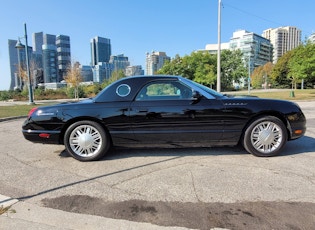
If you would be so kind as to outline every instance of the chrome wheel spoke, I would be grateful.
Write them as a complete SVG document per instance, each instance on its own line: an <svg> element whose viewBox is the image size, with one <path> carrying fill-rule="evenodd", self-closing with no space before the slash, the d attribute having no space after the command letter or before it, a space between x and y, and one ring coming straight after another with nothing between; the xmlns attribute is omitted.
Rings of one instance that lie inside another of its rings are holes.
<svg viewBox="0 0 315 230"><path fill-rule="evenodd" d="M267 121L257 124L253 129L251 135L251 142L253 147L258 151L262 153L269 153L274 151L278 149L278 148L281 144L283 136L282 134L282 130L280 126L273 122Z"/></svg>
<svg viewBox="0 0 315 230"><path fill-rule="evenodd" d="M102 145L102 137L100 133L97 129L90 125L81 125L77 127L71 132L71 134L69 140L70 146L74 153L80 156L85 157L90 157L98 153L99 152Z"/></svg>

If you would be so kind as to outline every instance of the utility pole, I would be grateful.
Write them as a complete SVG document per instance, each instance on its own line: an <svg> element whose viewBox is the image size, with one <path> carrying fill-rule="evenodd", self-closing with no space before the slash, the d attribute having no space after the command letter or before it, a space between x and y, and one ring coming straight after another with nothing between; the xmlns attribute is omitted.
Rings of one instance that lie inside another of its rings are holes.
<svg viewBox="0 0 315 230"><path fill-rule="evenodd" d="M221 92L221 0L218 0L218 43L217 60L217 91L220 92Z"/></svg>

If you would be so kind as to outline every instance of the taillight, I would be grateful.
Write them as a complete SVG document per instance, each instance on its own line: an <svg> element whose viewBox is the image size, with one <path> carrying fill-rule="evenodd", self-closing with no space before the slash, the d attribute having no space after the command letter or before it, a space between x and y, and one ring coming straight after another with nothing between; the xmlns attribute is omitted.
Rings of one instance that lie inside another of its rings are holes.
<svg viewBox="0 0 315 230"><path fill-rule="evenodd" d="M28 117L32 117L31 116L37 109L37 107L35 107L31 109L28 114Z"/></svg>
<svg viewBox="0 0 315 230"><path fill-rule="evenodd" d="M39 137L48 139L49 137L50 139L50 134L45 133L41 133L40 132Z"/></svg>

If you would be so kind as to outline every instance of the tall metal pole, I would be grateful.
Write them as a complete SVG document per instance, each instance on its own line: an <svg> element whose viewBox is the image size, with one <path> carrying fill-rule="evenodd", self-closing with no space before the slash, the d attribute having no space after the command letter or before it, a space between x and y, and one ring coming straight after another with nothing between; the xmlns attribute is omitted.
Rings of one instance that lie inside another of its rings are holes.
<svg viewBox="0 0 315 230"><path fill-rule="evenodd" d="M221 0L218 0L218 43L217 60L217 91L220 92L221 92Z"/></svg>
<svg viewBox="0 0 315 230"><path fill-rule="evenodd" d="M248 95L250 95L250 91L251 79L251 57L249 53L248 66Z"/></svg>
<svg viewBox="0 0 315 230"><path fill-rule="evenodd" d="M26 23L24 23L25 35L25 45L26 61L27 74L29 86L29 104L34 104L33 97L32 83L31 78L29 62L28 50L28 46L27 31Z"/></svg>

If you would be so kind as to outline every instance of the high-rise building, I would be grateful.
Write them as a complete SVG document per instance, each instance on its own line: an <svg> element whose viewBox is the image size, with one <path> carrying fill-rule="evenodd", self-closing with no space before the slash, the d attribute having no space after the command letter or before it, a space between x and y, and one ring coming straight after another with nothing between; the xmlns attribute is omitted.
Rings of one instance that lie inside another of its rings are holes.
<svg viewBox="0 0 315 230"><path fill-rule="evenodd" d="M268 39L254 33L243 30L238 30L233 33L233 37L230 40L230 49L233 50L239 49L242 51L244 60L248 64L250 68L251 73L256 67L264 65L268 62L272 62L272 52L273 48L272 45Z"/></svg>
<svg viewBox="0 0 315 230"><path fill-rule="evenodd" d="M33 52L36 53L42 54L42 45L44 44L43 41L43 32L37 32L39 33L34 33L32 34L32 38Z"/></svg>
<svg viewBox="0 0 315 230"><path fill-rule="evenodd" d="M30 64L30 71L32 79L32 82L34 86L39 83L55 83L61 81L68 65L71 61L70 44L70 37L65 35L58 35L44 34L44 32L32 33L32 39L33 48L28 46L28 53ZM17 41L15 40L9 40L8 44L9 48L10 65L11 75L11 82L10 89L19 88L23 87L23 81L20 81L20 77L18 71L18 65L25 66L25 49L21 49L19 50L15 48Z"/></svg>
<svg viewBox="0 0 315 230"><path fill-rule="evenodd" d="M81 65L79 66L80 72L83 78L83 82L93 82L93 74L92 67L88 65Z"/></svg>
<svg viewBox="0 0 315 230"><path fill-rule="evenodd" d="M56 35L47 34L43 34L43 44L48 45L56 45Z"/></svg>
<svg viewBox="0 0 315 230"><path fill-rule="evenodd" d="M97 82L102 83L102 82L110 77L113 70L113 65L107 62L99 62L98 64L92 67L93 73L93 82Z"/></svg>
<svg viewBox="0 0 315 230"><path fill-rule="evenodd" d="M10 68L11 76L11 80L9 89L12 90L15 88L19 88L21 87L21 83L18 78L18 69L19 57L17 56L20 56L16 48L15 47L17 43L17 40L13 40L9 39L8 42L9 56Z"/></svg>
<svg viewBox="0 0 315 230"><path fill-rule="evenodd" d="M142 70L142 66L141 65L137 65L135 66L127 66L125 72L126 76L144 75L144 70Z"/></svg>
<svg viewBox="0 0 315 230"><path fill-rule="evenodd" d="M55 83L59 82L58 80L57 61L57 50L55 45L44 44L42 47L43 57L43 63L44 79L44 83Z"/></svg>
<svg viewBox="0 0 315 230"><path fill-rule="evenodd" d="M67 67L71 62L70 37L65 35L60 35L44 34L42 31L37 33L33 33L33 46L35 47L34 52L34 57L36 61L36 69L35 67L37 73L43 72L44 76L42 80L38 79L38 83L54 83L62 81L67 71ZM48 60L48 53L53 56ZM57 73L54 72L57 67Z"/></svg>
<svg viewBox="0 0 315 230"><path fill-rule="evenodd" d="M280 57L284 55L286 52L291 50L295 48L301 44L301 30L295 27L288 26L286 27L281 27L273 29L271 28L263 31L263 32L262 36L270 40L272 45L273 45L273 62L276 63Z"/></svg>
<svg viewBox="0 0 315 230"><path fill-rule="evenodd" d="M123 70L125 72L126 67L130 65L130 62L128 61L128 57L124 56L124 54L120 54L120 55L111 56L109 62L109 63L113 65L113 69L114 71L117 70Z"/></svg>
<svg viewBox="0 0 315 230"><path fill-rule="evenodd" d="M57 55L58 69L58 77L59 77L58 81L62 81L66 75L67 71L68 68L71 63L70 41L70 37L65 35L57 35L56 38Z"/></svg>
<svg viewBox="0 0 315 230"><path fill-rule="evenodd" d="M167 56L165 52L157 52L153 51L151 54L149 53L146 54L146 74L149 75L154 75L160 69L161 69L166 61L170 61L170 57Z"/></svg>
<svg viewBox="0 0 315 230"><path fill-rule="evenodd" d="M22 89L24 83L19 72L19 65L20 65L22 69L26 70L26 56L25 49L18 49L16 48L17 40L13 40L9 39L8 41L9 57L10 67L11 77L10 90L17 89L17 88ZM30 59L31 62L32 60L32 47L28 46L28 55Z"/></svg>
<svg viewBox="0 0 315 230"><path fill-rule="evenodd" d="M111 54L111 48L110 39L105 38L97 36L93 38L92 38L90 42L91 50L91 65L93 66L98 65L99 62L109 62Z"/></svg>

